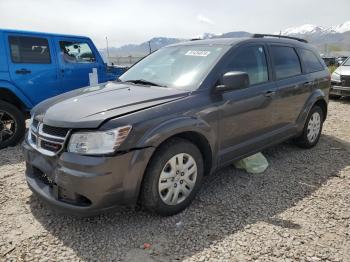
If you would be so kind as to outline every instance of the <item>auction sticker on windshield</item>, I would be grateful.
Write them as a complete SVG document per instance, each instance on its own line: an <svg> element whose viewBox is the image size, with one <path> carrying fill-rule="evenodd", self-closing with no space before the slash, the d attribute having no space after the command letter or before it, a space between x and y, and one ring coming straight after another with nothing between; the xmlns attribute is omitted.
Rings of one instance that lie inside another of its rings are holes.
<svg viewBox="0 0 350 262"><path fill-rule="evenodd" d="M185 54L185 55L190 56L198 56L205 57L209 55L210 53L210 51L200 51L190 50L186 53Z"/></svg>

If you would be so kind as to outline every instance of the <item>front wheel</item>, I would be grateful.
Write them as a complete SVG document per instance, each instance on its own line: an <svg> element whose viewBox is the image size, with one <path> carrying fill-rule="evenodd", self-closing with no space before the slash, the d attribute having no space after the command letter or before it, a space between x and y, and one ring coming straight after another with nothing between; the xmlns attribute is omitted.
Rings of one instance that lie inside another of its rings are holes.
<svg viewBox="0 0 350 262"><path fill-rule="evenodd" d="M166 216L175 214L186 208L193 200L200 187L203 175L203 159L201 153L197 147L189 141L179 138L175 138L160 146L155 153L146 171L141 191L141 202L144 207L158 214Z"/></svg>
<svg viewBox="0 0 350 262"><path fill-rule="evenodd" d="M0 101L0 149L10 146L13 146L20 142L24 135L25 131L25 118L22 112L15 106L4 101Z"/></svg>
<svg viewBox="0 0 350 262"><path fill-rule="evenodd" d="M297 145L303 148L310 148L316 145L320 137L322 130L324 119L324 114L322 109L318 106L314 106L311 110L307 118L303 131L302 135L294 139Z"/></svg>

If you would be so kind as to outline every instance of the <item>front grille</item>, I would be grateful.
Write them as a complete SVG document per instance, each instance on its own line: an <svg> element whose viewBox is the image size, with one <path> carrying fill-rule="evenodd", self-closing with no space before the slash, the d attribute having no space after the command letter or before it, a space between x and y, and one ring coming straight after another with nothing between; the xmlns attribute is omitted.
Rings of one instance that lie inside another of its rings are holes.
<svg viewBox="0 0 350 262"><path fill-rule="evenodd" d="M47 134L54 136L63 137L65 137L69 131L70 130L66 128L54 127L47 125L43 125L42 131Z"/></svg>
<svg viewBox="0 0 350 262"><path fill-rule="evenodd" d="M44 141L41 141L41 147L46 150L53 152L59 152L62 147L63 146L59 144L46 141L42 140Z"/></svg>
<svg viewBox="0 0 350 262"><path fill-rule="evenodd" d="M65 128L55 127L50 126L42 123L35 119L33 119L32 125L30 129L30 134L28 137L29 142L33 148L37 149L40 152L46 155L53 156L60 152L63 148L66 140L68 136L70 130Z"/></svg>
<svg viewBox="0 0 350 262"><path fill-rule="evenodd" d="M344 87L350 87L350 76L341 76L341 80L343 88Z"/></svg>

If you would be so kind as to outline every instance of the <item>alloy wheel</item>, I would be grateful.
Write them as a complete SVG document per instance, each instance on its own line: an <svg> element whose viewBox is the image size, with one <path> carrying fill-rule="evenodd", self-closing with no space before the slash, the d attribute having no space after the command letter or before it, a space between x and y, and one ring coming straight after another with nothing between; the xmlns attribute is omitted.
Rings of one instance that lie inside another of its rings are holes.
<svg viewBox="0 0 350 262"><path fill-rule="evenodd" d="M13 116L10 114L4 111L0 111L0 143L7 141L13 137L16 132L17 126Z"/></svg>

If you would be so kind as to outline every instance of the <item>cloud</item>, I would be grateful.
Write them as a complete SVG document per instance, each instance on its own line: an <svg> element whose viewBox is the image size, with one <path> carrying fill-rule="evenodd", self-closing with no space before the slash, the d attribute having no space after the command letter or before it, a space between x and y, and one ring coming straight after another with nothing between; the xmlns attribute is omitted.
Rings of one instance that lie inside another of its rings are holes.
<svg viewBox="0 0 350 262"><path fill-rule="evenodd" d="M198 15L196 16L198 17L196 17L199 22L211 25L212 25L216 24L210 19L200 14Z"/></svg>

